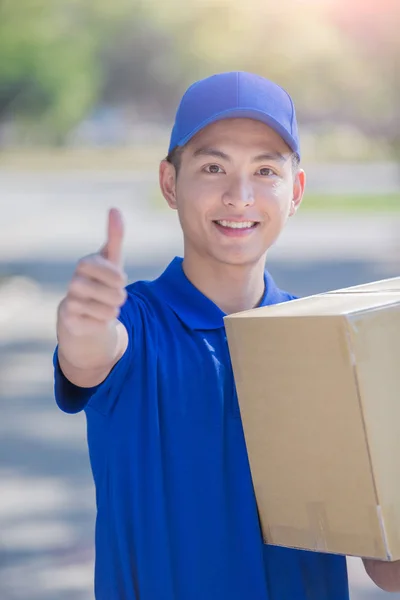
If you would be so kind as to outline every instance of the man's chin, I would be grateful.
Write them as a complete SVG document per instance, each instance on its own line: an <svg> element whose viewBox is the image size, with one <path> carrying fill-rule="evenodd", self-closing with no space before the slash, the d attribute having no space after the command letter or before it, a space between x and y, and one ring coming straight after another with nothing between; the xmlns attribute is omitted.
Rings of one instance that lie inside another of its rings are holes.
<svg viewBox="0 0 400 600"><path fill-rule="evenodd" d="M235 254L231 253L223 253L219 254L214 257L217 261L226 265L239 267L253 267L257 265L261 262L265 263L266 257L266 251L263 253L251 254L239 253Z"/></svg>

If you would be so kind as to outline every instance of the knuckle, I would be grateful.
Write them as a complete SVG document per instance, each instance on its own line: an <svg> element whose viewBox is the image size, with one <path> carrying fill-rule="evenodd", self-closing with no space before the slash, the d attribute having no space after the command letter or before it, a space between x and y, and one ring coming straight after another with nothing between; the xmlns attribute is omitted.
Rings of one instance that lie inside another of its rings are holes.
<svg viewBox="0 0 400 600"><path fill-rule="evenodd" d="M71 302L68 293L66 297L65 297L60 305L59 310L59 315L64 318L68 316L70 313L70 308Z"/></svg>
<svg viewBox="0 0 400 600"><path fill-rule="evenodd" d="M77 274L86 273L92 271L94 266L96 266L97 262L96 261L96 255L89 255L80 259L78 263L76 268L76 272Z"/></svg>
<svg viewBox="0 0 400 600"><path fill-rule="evenodd" d="M80 304L77 300L69 298L68 298L65 304L65 310L67 317L70 316L75 315L80 312Z"/></svg>
<svg viewBox="0 0 400 600"><path fill-rule="evenodd" d="M76 276L74 276L70 282L68 289L69 294L74 294L80 292L82 289L82 281L80 277Z"/></svg>
<svg viewBox="0 0 400 600"><path fill-rule="evenodd" d="M119 313L119 308L117 307L109 307L107 313L108 311L108 317L111 319L113 319L117 317Z"/></svg>
<svg viewBox="0 0 400 600"><path fill-rule="evenodd" d="M112 314L113 308L97 300L92 300L89 305L88 310L90 315L100 320L108 320L112 318Z"/></svg>
<svg viewBox="0 0 400 600"><path fill-rule="evenodd" d="M87 267L87 265L91 264L92 260L90 256L85 256L79 260L77 266L77 270L80 269Z"/></svg>
<svg viewBox="0 0 400 600"><path fill-rule="evenodd" d="M118 274L116 278L115 279L115 286L118 290L119 293L125 293L125 289L126 283L124 276L122 274Z"/></svg>
<svg viewBox="0 0 400 600"><path fill-rule="evenodd" d="M122 280L123 276L123 271L118 267L114 264L108 261L108 265L110 270L112 271L114 275L118 280Z"/></svg>
<svg viewBox="0 0 400 600"><path fill-rule="evenodd" d="M65 325L68 330L74 335L79 334L82 326L82 320L77 317L78 316L71 315L65 318Z"/></svg>
<svg viewBox="0 0 400 600"><path fill-rule="evenodd" d="M103 257L100 253L99 253L89 256L91 264L102 267L106 266L108 264L108 260Z"/></svg>
<svg viewBox="0 0 400 600"><path fill-rule="evenodd" d="M119 305L120 305L124 304L127 298L127 292L124 288L122 289L121 289L118 295L118 301Z"/></svg>
<svg viewBox="0 0 400 600"><path fill-rule="evenodd" d="M68 320L67 325L71 332L75 334L79 333L82 325L81 320L76 317L70 317Z"/></svg>
<svg viewBox="0 0 400 600"><path fill-rule="evenodd" d="M107 320L110 320L114 318L117 310L118 310L118 308L114 306L110 306L108 305L102 307L102 313Z"/></svg>

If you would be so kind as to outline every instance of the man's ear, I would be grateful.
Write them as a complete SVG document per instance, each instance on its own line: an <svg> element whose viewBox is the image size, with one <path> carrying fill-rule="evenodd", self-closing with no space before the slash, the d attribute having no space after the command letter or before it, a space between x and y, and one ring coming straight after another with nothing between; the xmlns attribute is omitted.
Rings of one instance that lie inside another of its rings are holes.
<svg viewBox="0 0 400 600"><path fill-rule="evenodd" d="M302 201L304 193L306 181L306 177L305 173L303 169L298 169L296 173L294 178L293 191L293 196L289 213L289 216L293 216L298 209Z"/></svg>
<svg viewBox="0 0 400 600"><path fill-rule="evenodd" d="M176 198L176 171L174 166L166 160L162 160L160 164L159 171L159 183L161 191L169 206L173 209L177 209Z"/></svg>

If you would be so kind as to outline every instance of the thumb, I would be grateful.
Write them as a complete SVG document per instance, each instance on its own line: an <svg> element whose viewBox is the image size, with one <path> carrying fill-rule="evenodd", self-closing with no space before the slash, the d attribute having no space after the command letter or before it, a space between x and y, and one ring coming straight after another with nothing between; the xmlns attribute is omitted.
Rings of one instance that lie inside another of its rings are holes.
<svg viewBox="0 0 400 600"><path fill-rule="evenodd" d="M122 267L122 247L124 232L124 226L122 216L119 210L113 207L109 212L108 217L107 236L107 240L101 251L102 256L107 259L118 267Z"/></svg>

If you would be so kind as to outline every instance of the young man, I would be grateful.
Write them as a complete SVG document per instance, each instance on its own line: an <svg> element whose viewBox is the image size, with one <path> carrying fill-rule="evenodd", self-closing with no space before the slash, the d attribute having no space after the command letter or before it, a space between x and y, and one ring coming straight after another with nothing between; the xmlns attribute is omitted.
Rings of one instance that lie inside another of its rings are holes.
<svg viewBox="0 0 400 600"><path fill-rule="evenodd" d="M178 109L167 159L160 164L160 188L170 207L177 210L184 236L184 259L175 258L158 280L127 285L122 265L123 224L118 210L110 210L107 242L99 253L79 261L66 296L59 306L57 327L58 347L54 356L56 401L62 410L72 413L85 409L88 426L88 442L97 500L95 589L97 600L341 600L349 599L345 557L336 556L263 545L223 321L224 315L258 306L288 301L294 297L278 288L265 268L266 255L290 216L294 214L302 201L306 175L299 167L299 143L294 106L288 94L274 83L255 75L240 72L219 74L193 84L185 94ZM378 584L383 581L378 565Z"/></svg>

